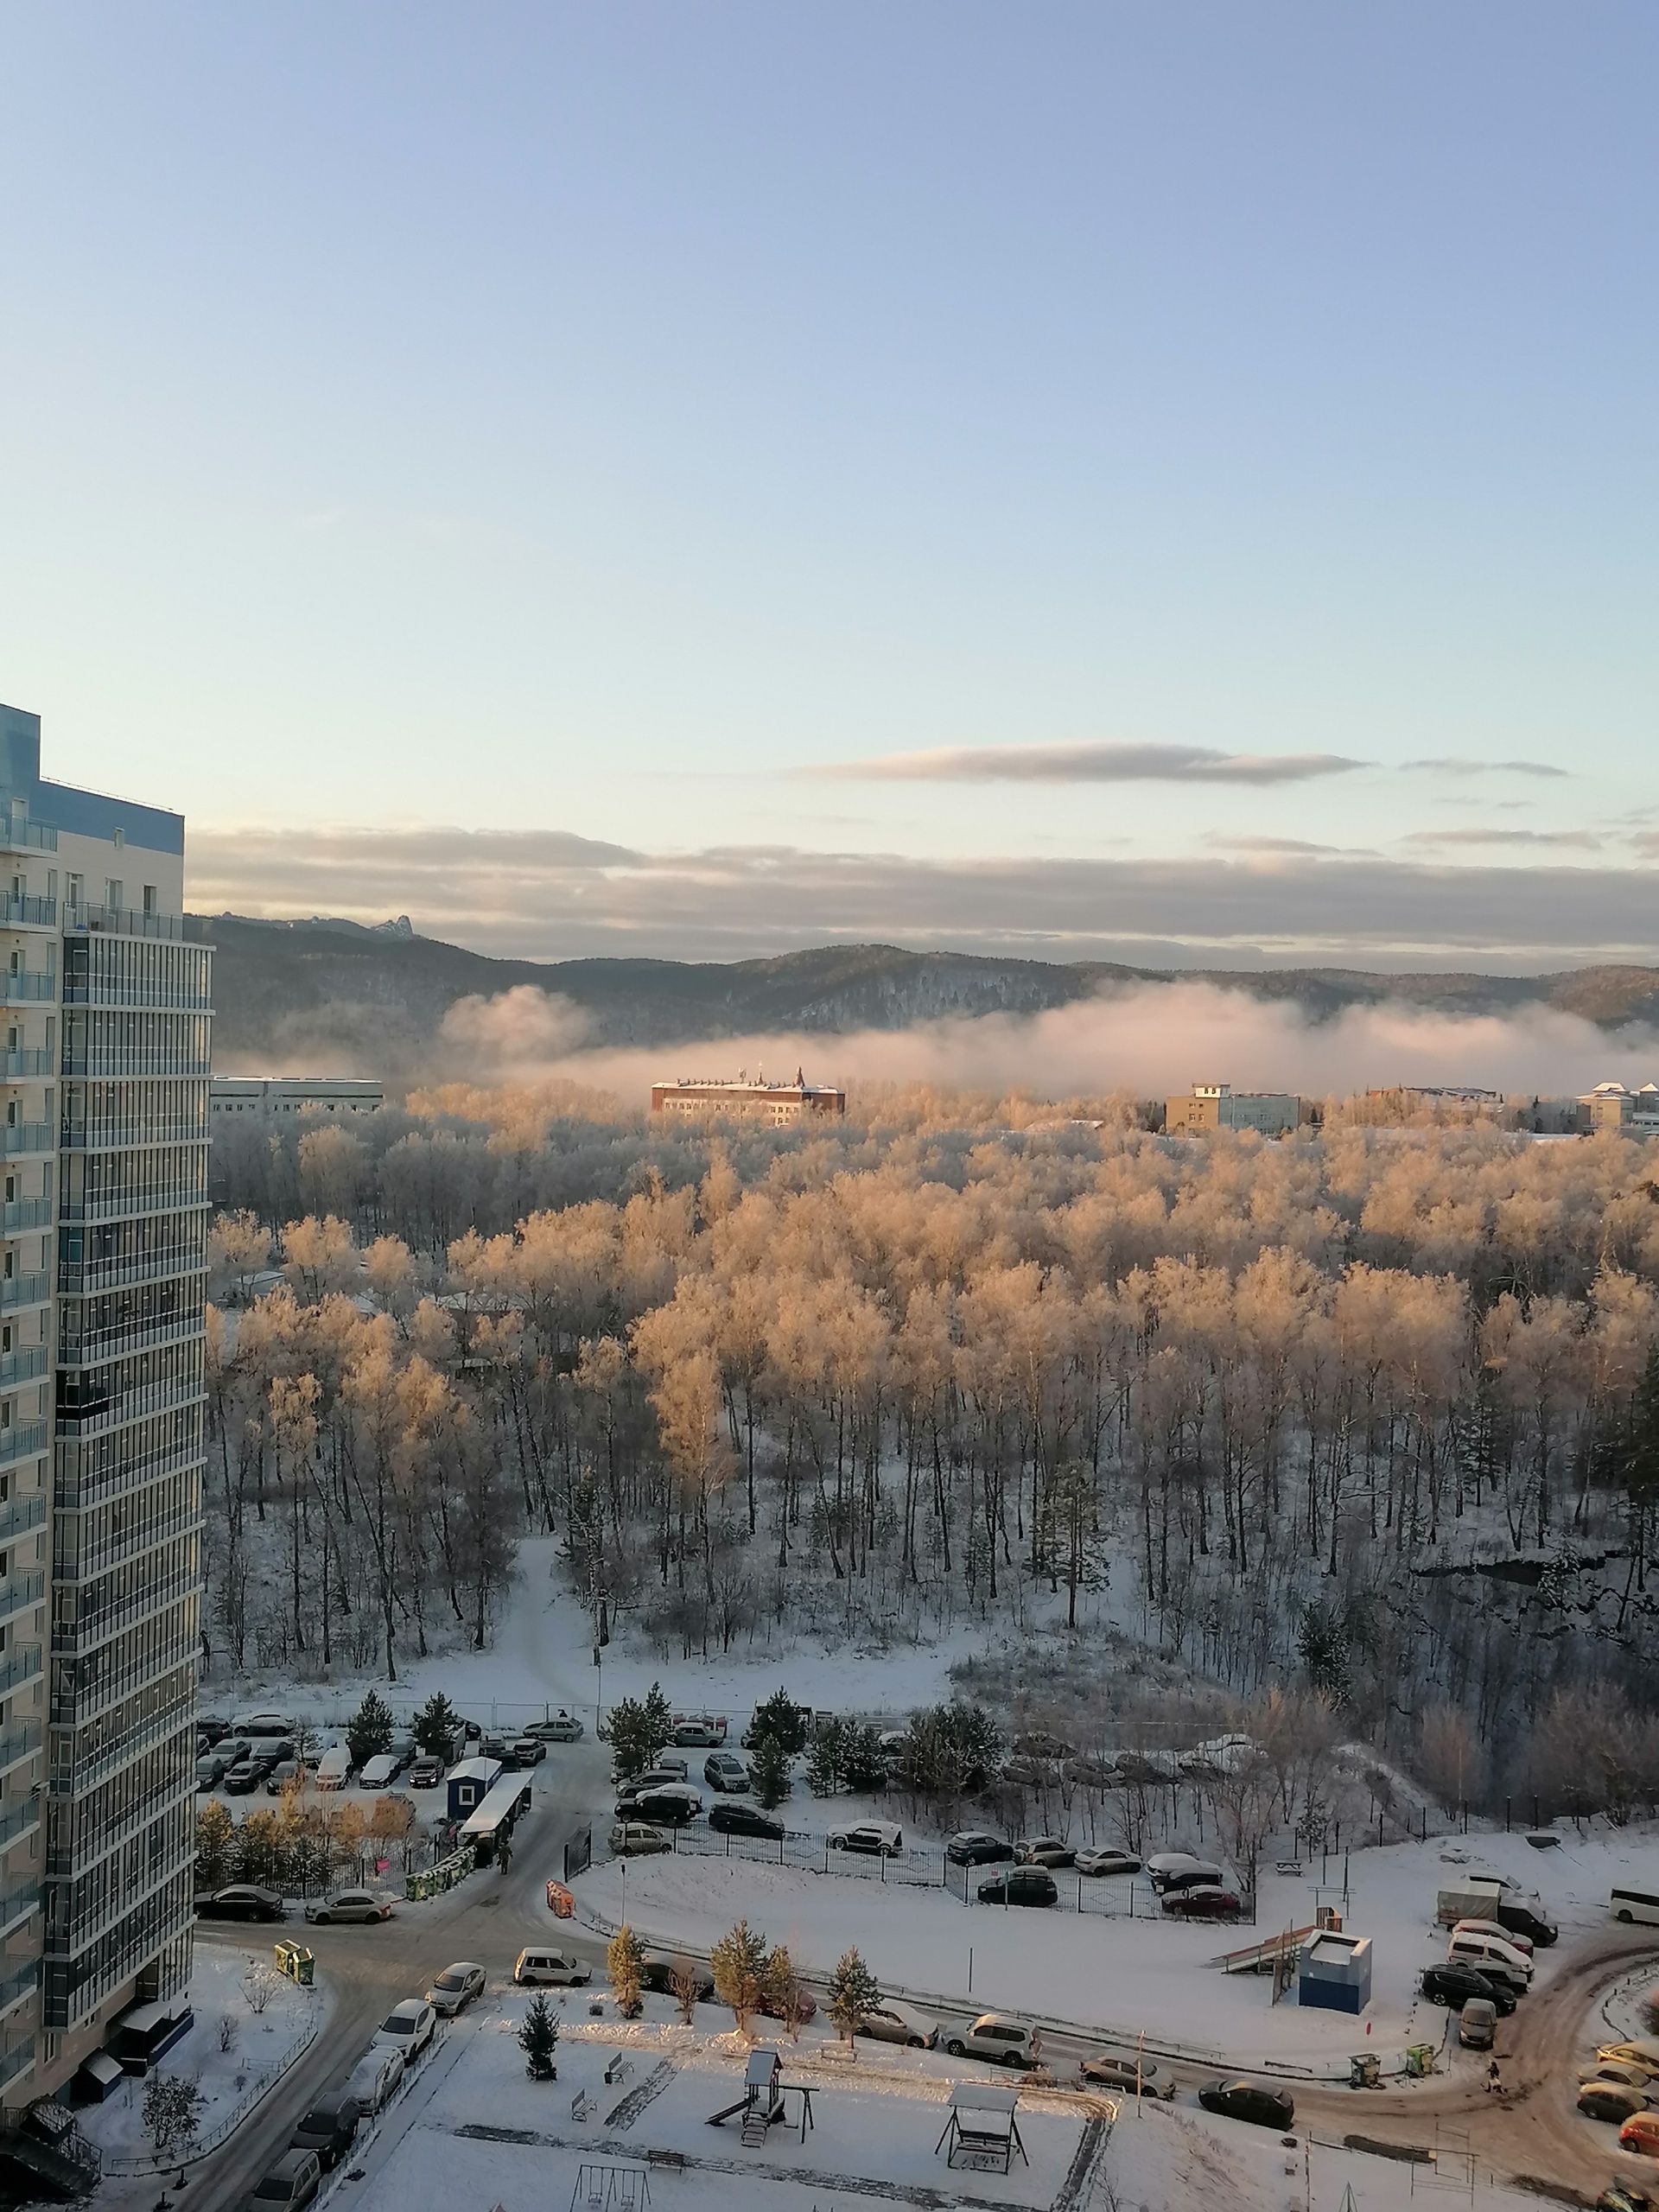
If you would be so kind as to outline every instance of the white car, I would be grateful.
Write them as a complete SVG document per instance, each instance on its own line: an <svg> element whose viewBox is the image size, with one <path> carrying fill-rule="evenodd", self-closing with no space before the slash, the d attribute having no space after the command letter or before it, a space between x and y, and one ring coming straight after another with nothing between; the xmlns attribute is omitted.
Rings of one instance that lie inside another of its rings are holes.
<svg viewBox="0 0 1659 2212"><path fill-rule="evenodd" d="M356 2064L343 2087L344 2092L356 2101L363 2113L378 2113L396 2091L404 2073L405 2058L402 2049L376 2040Z"/></svg>
<svg viewBox="0 0 1659 2212"><path fill-rule="evenodd" d="M1077 1871L1089 1877L1108 1877L1134 1874L1141 1869L1141 1860L1132 1854L1115 1849L1100 1848L1077 1851L1075 1862Z"/></svg>
<svg viewBox="0 0 1659 2212"><path fill-rule="evenodd" d="M886 1857L902 1856L905 1849L902 1830L897 1824L882 1821L868 1821L829 1834L827 1840L830 1849Z"/></svg>
<svg viewBox="0 0 1659 2212"><path fill-rule="evenodd" d="M880 2040L915 2048L932 2048L938 2045L942 2032L938 2024L891 1999L884 1999L861 2017L858 2032L870 2039Z"/></svg>
<svg viewBox="0 0 1659 2212"><path fill-rule="evenodd" d="M1497 1923L1478 1918L1458 1921L1451 1931L1453 1937L1469 1935L1488 1936L1511 1947L1530 1960L1535 1955L1535 1945L1532 1938L1510 1930Z"/></svg>
<svg viewBox="0 0 1659 2212"><path fill-rule="evenodd" d="M592 1980L592 1967L588 1961L558 1949L539 1947L528 1947L520 1952L514 1967L513 1980L519 1986L585 1986Z"/></svg>
<svg viewBox="0 0 1659 2212"><path fill-rule="evenodd" d="M405 2067L412 2066L416 2058L431 2043L438 2020L435 2005L419 1998L403 2000L391 2010L372 2040L370 2049L390 2047L404 2051Z"/></svg>
<svg viewBox="0 0 1659 2212"><path fill-rule="evenodd" d="M1005 2013L988 2012L980 2016L969 2028L950 2037L944 2045L948 2054L954 2057L969 2056L1014 2068L1033 2068L1041 2063L1042 2043L1039 2031Z"/></svg>
<svg viewBox="0 0 1659 2212"><path fill-rule="evenodd" d="M426 1993L426 2000L439 2016L454 2017L485 1992L486 1978L485 1968L472 1961L459 1961L446 1967Z"/></svg>
<svg viewBox="0 0 1659 2212"><path fill-rule="evenodd" d="M394 1910L390 1901L365 1890L350 1890L306 1904L303 1910L305 1920L320 1924L389 1921Z"/></svg>

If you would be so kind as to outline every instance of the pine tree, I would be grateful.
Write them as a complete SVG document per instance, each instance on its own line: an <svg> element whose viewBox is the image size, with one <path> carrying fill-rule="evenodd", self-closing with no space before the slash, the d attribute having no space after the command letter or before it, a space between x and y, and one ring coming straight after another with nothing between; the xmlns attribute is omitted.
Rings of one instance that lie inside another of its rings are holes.
<svg viewBox="0 0 1659 2212"><path fill-rule="evenodd" d="M754 1709L750 1730L754 1749L769 1738L775 1741L788 1756L798 1756L806 1749L810 1715L790 1699L786 1691L781 1688Z"/></svg>
<svg viewBox="0 0 1659 2212"><path fill-rule="evenodd" d="M770 1810L780 1804L790 1794L792 1787L790 1754L775 1737L764 1736L749 1756L750 1779L755 1797L763 1808Z"/></svg>
<svg viewBox="0 0 1659 2212"><path fill-rule="evenodd" d="M884 1787L887 1777L886 1758L880 1742L880 1733L872 1724L845 1726L842 1739L840 1764L847 1789L863 1795Z"/></svg>
<svg viewBox="0 0 1659 2212"><path fill-rule="evenodd" d="M861 2022L881 2001L879 1986L856 1948L849 1948L838 1961L829 1986L827 2007L830 2018L842 2037L849 2042L855 2041Z"/></svg>
<svg viewBox="0 0 1659 2212"><path fill-rule="evenodd" d="M832 1717L817 1722L812 1731L807 1754L807 1777L809 1787L816 1796L829 1796L835 1794L842 1783L843 1751L848 1725Z"/></svg>
<svg viewBox="0 0 1659 2212"><path fill-rule="evenodd" d="M607 1970L617 2005L626 2018L637 2017L642 2008L643 1975L645 1955L642 1941L630 1925L624 1923L617 1931L607 1947Z"/></svg>
<svg viewBox="0 0 1659 2212"><path fill-rule="evenodd" d="M535 2081L556 2080L556 2056L559 2033L557 2018L544 1993L538 1992L530 2002L518 2032L518 2040L526 2056L528 2075Z"/></svg>
<svg viewBox="0 0 1659 2212"><path fill-rule="evenodd" d="M711 1948L709 1966L718 1999L733 2009L735 2024L740 2032L745 2031L765 1992L768 1951L766 1936L750 1929L746 1919L741 1919Z"/></svg>
<svg viewBox="0 0 1659 2212"><path fill-rule="evenodd" d="M435 1693L414 1719L412 1733L422 1753L448 1762L461 1732L461 1718L443 1693Z"/></svg>
<svg viewBox="0 0 1659 2212"><path fill-rule="evenodd" d="M649 1768L672 1737L672 1722L669 1707L658 1684L654 1683L645 1700L621 1699L613 1707L609 1724L609 1734L613 1764L619 1774L628 1780Z"/></svg>
<svg viewBox="0 0 1659 2212"><path fill-rule="evenodd" d="M365 1762L389 1751L396 1728L391 1712L374 1689L370 1689L346 1728L346 1741L353 1767L360 1770Z"/></svg>
<svg viewBox="0 0 1659 2212"><path fill-rule="evenodd" d="M811 2000L804 1987L787 1948L781 1944L772 1949L766 1961L763 1993L768 2015L784 2022L792 2039L798 2039L800 2026L810 2015Z"/></svg>

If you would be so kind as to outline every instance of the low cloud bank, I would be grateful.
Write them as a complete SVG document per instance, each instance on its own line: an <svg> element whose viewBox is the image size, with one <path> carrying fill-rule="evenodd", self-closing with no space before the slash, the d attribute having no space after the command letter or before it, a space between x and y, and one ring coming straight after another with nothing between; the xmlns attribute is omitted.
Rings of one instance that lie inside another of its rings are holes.
<svg viewBox="0 0 1659 2212"><path fill-rule="evenodd" d="M1659 1039L1644 1028L1608 1037L1585 1019L1540 1007L1507 1016L1450 1017L1392 1004L1349 1009L1333 1021L1311 1023L1297 1008L1199 983L1144 987L1024 1019L995 1015L839 1036L780 1033L660 1049L582 1049L583 1013L560 997L523 987L488 1000L462 1000L446 1016L442 1041L448 1071L480 1081L528 1082L561 1077L614 1091L630 1105L643 1107L652 1081L758 1071L789 1078L799 1065L814 1081L931 1083L947 1089L1029 1091L1058 1098L1126 1090L1149 1097L1184 1091L1195 1079L1321 1097L1400 1085L1475 1084L1513 1093L1576 1096L1607 1077L1637 1082L1659 1076Z"/></svg>

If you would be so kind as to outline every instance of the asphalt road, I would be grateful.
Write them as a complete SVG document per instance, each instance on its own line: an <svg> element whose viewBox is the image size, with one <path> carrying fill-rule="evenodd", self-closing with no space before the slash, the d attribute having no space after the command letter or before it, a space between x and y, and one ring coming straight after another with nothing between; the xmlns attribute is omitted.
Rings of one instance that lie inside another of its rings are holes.
<svg viewBox="0 0 1659 2212"><path fill-rule="evenodd" d="M508 1872L476 1874L448 1896L402 1910L388 1923L365 1927L314 1927L305 1933L329 1986L333 2012L316 2044L221 2148L194 2169L177 2212L232 2212L286 2145L295 2123L320 2090L345 2077L394 2002L423 1991L448 1962L470 1958L504 1978L525 1942L550 1938L594 1961L595 1980L603 1980L604 1939L549 1915L543 1884L563 1865L563 1847L591 1817L587 1806L604 1801L607 1763L601 1746L588 1744L556 1755L535 1772L533 1809L520 1821ZM1637 1930L1610 1932L1576 1949L1543 1987L1501 2024L1497 2046L1506 2094L1495 2100L1484 2091L1485 2055L1452 2055L1449 2070L1421 2083L1365 2092L1290 2081L1300 2125L1326 2139L1357 2134L1409 2147L1465 2149L1499 2176L1528 2180L1591 2201L1617 2172L1655 2180L1654 2163L1618 2152L1613 2128L1580 2117L1573 2106L1579 2061L1593 2039L1589 2017L1602 1992L1638 1962L1659 1960L1659 1942ZM1062 2075L1093 2044L1052 2028L1045 2032L1046 2053ZM203 1923L196 1941L242 1949L276 1931ZM1209 2077L1193 2068L1158 2062L1184 2093ZM980 2008L966 2002L936 2008L946 2024L972 2018Z"/></svg>

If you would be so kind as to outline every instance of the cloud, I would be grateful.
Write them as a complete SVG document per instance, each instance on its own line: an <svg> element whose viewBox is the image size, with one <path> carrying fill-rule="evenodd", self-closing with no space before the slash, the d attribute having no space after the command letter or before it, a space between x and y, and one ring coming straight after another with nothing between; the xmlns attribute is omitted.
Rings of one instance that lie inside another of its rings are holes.
<svg viewBox="0 0 1659 2212"><path fill-rule="evenodd" d="M1339 855L1348 849L1329 844L1296 839L1244 835L1229 836L1210 833L1204 842L1215 849L1268 856L1294 856Z"/></svg>
<svg viewBox="0 0 1659 2212"><path fill-rule="evenodd" d="M1351 1008L1331 1022L1310 1023L1295 1007L1195 982L1138 987L1024 1019L996 1015L835 1037L782 1033L655 1050L612 1049L556 1054L537 1065L517 1055L522 1007L504 1022L515 1052L473 1071L522 1081L559 1076L616 1091L628 1104L643 1109L652 1081L759 1065L804 1066L810 1079L836 1083L930 1081L945 1088L1003 1090L1018 1087L1046 1096L1098 1096L1117 1089L1156 1097L1185 1090L1193 1080L1230 1080L1236 1088L1281 1090L1316 1097L1400 1084L1471 1084L1527 1095L1578 1096L1604 1077L1645 1080L1659 1065L1659 1041L1644 1031L1608 1039L1586 1020L1538 1006L1510 1016L1452 1017L1391 1003Z"/></svg>
<svg viewBox="0 0 1659 2212"><path fill-rule="evenodd" d="M1585 850L1600 850L1604 841L1593 833L1583 830L1548 832L1524 829L1468 829L1421 830L1409 834L1403 842L1414 845L1450 848L1497 845L1575 849Z"/></svg>
<svg viewBox="0 0 1659 2212"><path fill-rule="evenodd" d="M1656 873L1646 866L1489 865L1432 860L1285 855L1261 859L1024 856L971 860L749 845L658 855L559 833L329 830L191 832L186 856L194 909L288 915L336 914L368 922L407 912L422 934L499 954L546 959L596 954L734 960L830 943L869 943L1148 965L1524 966L1557 969L1589 961L1653 961L1659 950Z"/></svg>
<svg viewBox="0 0 1659 2212"><path fill-rule="evenodd" d="M1368 764L1330 753L1263 755L1228 754L1211 747L1154 743L1122 744L1084 743L976 748L957 747L817 766L801 772L818 779L1055 783L1154 781L1270 785L1346 772Z"/></svg>
<svg viewBox="0 0 1659 2212"><path fill-rule="evenodd" d="M1521 760L1490 760L1459 757L1444 756L1408 760L1402 764L1402 772L1421 772L1461 777L1491 774L1515 773L1542 778L1565 778L1571 772L1551 764Z"/></svg>

